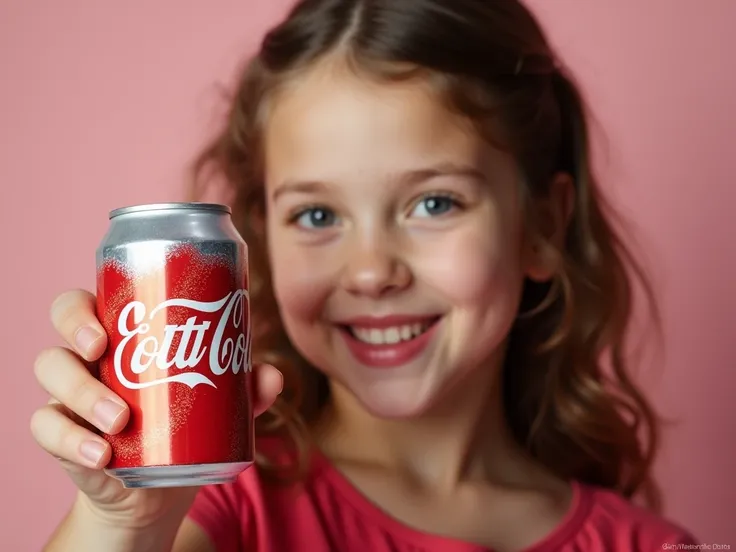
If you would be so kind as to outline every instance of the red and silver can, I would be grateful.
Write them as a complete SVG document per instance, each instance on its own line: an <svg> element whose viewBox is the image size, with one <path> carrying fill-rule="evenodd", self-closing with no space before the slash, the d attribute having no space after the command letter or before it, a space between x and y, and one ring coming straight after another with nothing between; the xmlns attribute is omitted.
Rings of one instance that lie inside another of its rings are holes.
<svg viewBox="0 0 736 552"><path fill-rule="evenodd" d="M104 436L112 446L112 458L105 471L131 488L201 485L231 482L254 461L254 440L247 247L233 226L229 208L223 205L196 203L168 203L129 207L111 211L109 229L97 251L97 313L108 335L109 345L100 362L99 379L128 403L131 412L129 422L121 434Z"/></svg>

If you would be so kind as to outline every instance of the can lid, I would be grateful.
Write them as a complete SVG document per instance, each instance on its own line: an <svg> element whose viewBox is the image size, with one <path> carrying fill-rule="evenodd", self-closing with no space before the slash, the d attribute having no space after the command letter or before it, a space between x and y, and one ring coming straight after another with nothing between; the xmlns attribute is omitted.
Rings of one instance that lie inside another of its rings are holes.
<svg viewBox="0 0 736 552"><path fill-rule="evenodd" d="M203 211L231 213L230 207L220 204L196 202L171 202L167 203L143 204L114 209L109 214L109 219L128 214L142 212L168 210L180 210Z"/></svg>

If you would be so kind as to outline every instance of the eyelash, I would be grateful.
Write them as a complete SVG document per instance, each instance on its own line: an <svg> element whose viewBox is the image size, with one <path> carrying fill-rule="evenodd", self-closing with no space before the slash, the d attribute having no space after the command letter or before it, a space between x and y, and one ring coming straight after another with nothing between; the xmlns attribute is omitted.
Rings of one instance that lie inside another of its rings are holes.
<svg viewBox="0 0 736 552"><path fill-rule="evenodd" d="M299 217L306 213L310 211L316 210L320 210L331 211L332 209L324 205L320 204L309 204L307 205L303 205L290 212L287 219L289 223L296 221Z"/></svg>
<svg viewBox="0 0 736 552"><path fill-rule="evenodd" d="M417 200L413 202L409 212L411 212L417 208L421 203L429 199L435 199L446 200L451 203L451 208L450 212L455 209L464 209L464 202L455 194L448 192L428 192L421 195ZM439 218L449 213L442 213L436 217L429 217L432 218Z"/></svg>
<svg viewBox="0 0 736 552"><path fill-rule="evenodd" d="M464 209L464 204L459 197L454 194L446 192L429 192L422 195L413 202L409 211L411 213L426 200L431 199L448 200L451 204L451 208L450 212L455 208ZM318 210L323 210L329 212L334 212L331 208L318 204L315 204L301 207L297 210L289 215L287 221L289 225L295 225L300 218L311 211ZM448 213L444 212L436 217L422 217L425 218L439 218ZM311 231L314 228L306 228Z"/></svg>

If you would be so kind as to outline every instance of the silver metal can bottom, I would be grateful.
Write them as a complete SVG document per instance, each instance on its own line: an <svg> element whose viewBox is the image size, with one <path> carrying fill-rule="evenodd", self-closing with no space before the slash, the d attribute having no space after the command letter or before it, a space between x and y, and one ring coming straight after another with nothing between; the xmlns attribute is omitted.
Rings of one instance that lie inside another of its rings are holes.
<svg viewBox="0 0 736 552"><path fill-rule="evenodd" d="M125 488L154 488L198 486L229 483L233 482L237 479L238 475L253 464L253 462L202 464L167 466L150 466L131 468L124 468L105 470L108 475L120 480Z"/></svg>

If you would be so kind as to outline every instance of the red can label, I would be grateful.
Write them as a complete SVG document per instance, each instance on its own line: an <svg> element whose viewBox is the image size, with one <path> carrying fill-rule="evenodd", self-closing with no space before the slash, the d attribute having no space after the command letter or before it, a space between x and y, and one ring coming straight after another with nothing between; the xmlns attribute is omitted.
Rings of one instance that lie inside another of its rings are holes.
<svg viewBox="0 0 736 552"><path fill-rule="evenodd" d="M104 436L112 446L113 454L109 469L133 467L248 462L253 460L253 416L251 388L250 335L247 271L232 256L203 253L195 244L168 246L158 267L141 270L118 258L104 259L98 269L98 313L109 338L108 348L100 363L100 379L131 406L130 422L120 434Z"/></svg>

